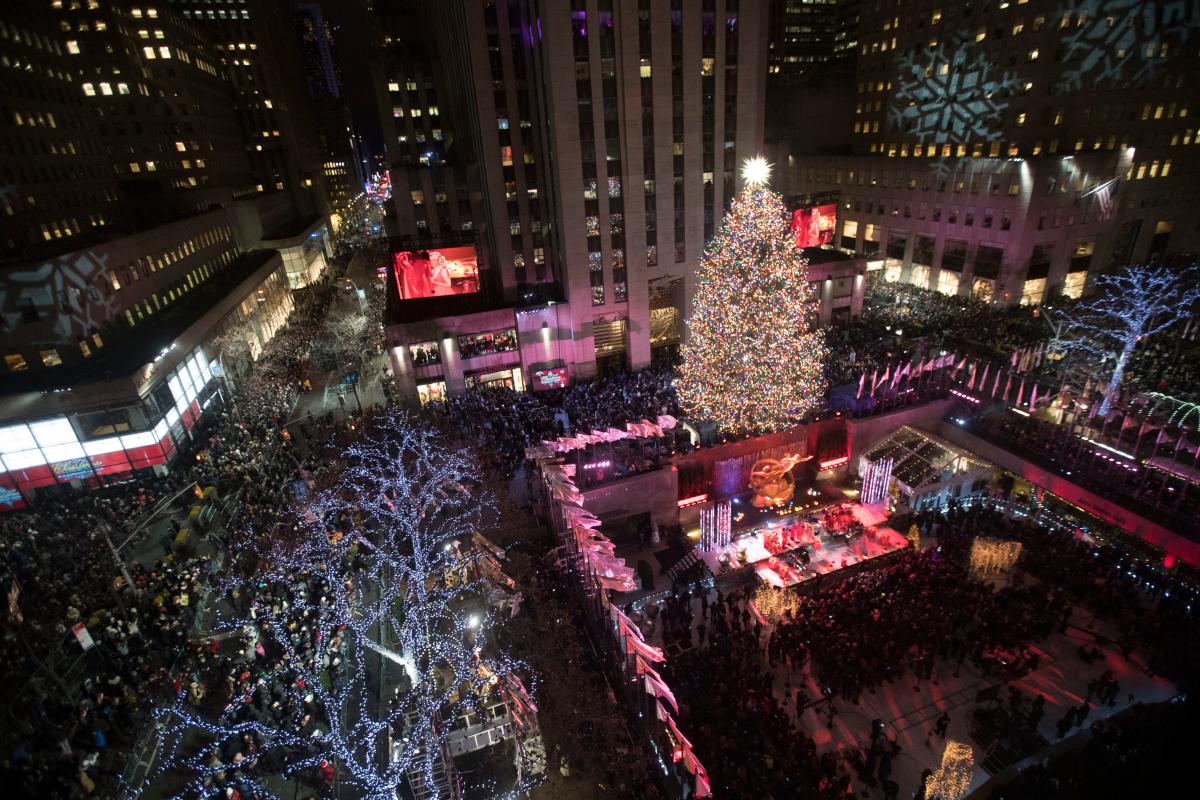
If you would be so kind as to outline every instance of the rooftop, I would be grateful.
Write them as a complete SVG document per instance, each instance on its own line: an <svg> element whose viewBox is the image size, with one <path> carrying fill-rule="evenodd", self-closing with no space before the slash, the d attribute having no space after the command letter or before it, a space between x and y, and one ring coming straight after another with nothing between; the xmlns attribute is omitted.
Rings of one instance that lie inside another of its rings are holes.
<svg viewBox="0 0 1200 800"><path fill-rule="evenodd" d="M305 234L322 222L322 217L318 215L305 218L293 218L264 232L262 237L263 241L271 241L294 238Z"/></svg>
<svg viewBox="0 0 1200 800"><path fill-rule="evenodd" d="M273 249L246 253L181 299L134 328L114 327L106 333L105 346L85 361L51 368L37 368L5 376L2 393L8 395L76 388L80 385L130 376L149 363L223 298L277 255Z"/></svg>

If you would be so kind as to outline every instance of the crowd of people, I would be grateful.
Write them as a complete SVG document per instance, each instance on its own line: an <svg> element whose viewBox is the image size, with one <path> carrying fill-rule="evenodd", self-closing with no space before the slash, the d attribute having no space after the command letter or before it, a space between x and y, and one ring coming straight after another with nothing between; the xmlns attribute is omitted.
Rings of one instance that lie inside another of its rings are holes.
<svg viewBox="0 0 1200 800"><path fill-rule="evenodd" d="M425 406L434 418L477 443L484 454L494 459L501 474L511 475L524 459L525 448L560 436L624 426L626 422L653 421L660 415L676 415L680 413L671 373L665 370L643 370L576 384L567 388L536 393L517 392L503 387L481 387Z"/></svg>
<svg viewBox="0 0 1200 800"><path fill-rule="evenodd" d="M0 518L0 579L11 600L5 627L4 681L27 688L17 694L27 705L9 707L14 723L5 727L3 768L9 786L20 795L51 798L115 794L118 777L146 722L149 707L185 687L203 688L205 649L191 646L201 602L229 544L225 530L268 525L280 513L282 489L298 471L297 440L320 438L332 420L309 421L288 429L286 423L299 391L311 342L315 340L334 293L329 280L316 287L265 349L249 378L243 379L223 410L206 416L191 432L191 441L166 477L138 476L119 484L67 496ZM116 563L108 541L122 542L140 529L158 502L193 483L197 486L184 498L219 502L230 516L206 535L198 526L176 543L177 521L158 545L144 536L131 541L124 572ZM80 658L74 627L81 622L91 643Z"/></svg>
<svg viewBox="0 0 1200 800"><path fill-rule="evenodd" d="M886 682L931 680L938 670L958 674L965 662L986 677L1013 683L1039 667L1038 641L1065 630L1077 605L1114 621L1121 635L1114 645L1127 656L1135 650L1148 660L1151 672L1169 677L1185 690L1195 682L1194 665L1200 662L1195 586L1160 572L1132 568L1131 555L1116 546L1098 546L1075 536L1070 530L1011 517L994 506L981 504L913 515L922 540L937 542L923 551L906 550L811 593L799 593L797 608L769 627L750 605L753 595L744 591L702 593L699 614L688 599L671 596L661 606L665 643L685 639L682 653L663 665L681 706L681 722L713 782L714 793L723 797L841 797L865 784L882 786L885 796L898 796L890 768L899 746L873 726L871 738L850 749L823 752L800 724L802 710L813 707L832 724L839 704L858 705L864 692L878 692ZM1016 540L1023 543L1020 569L1037 580L980 581L970 571L971 541L977 536ZM1037 729L1045 713L1046 697L1028 695L1011 685L1008 699L993 714L999 735L1041 743ZM1086 698L1059 725L1060 738L1087 724L1090 710L1122 700L1120 683L1108 669L1090 682ZM808 665L822 693L814 698L794 676ZM950 717L944 713L927 730L929 736L945 737ZM1103 652L1094 646L1080 656L1095 659ZM924 782L908 789L923 797Z"/></svg>

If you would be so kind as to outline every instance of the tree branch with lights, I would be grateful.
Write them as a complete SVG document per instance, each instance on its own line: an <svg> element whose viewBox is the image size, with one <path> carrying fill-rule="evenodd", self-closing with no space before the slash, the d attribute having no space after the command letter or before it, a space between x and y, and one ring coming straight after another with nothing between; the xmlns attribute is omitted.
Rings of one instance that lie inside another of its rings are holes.
<svg viewBox="0 0 1200 800"><path fill-rule="evenodd" d="M1101 416L1109 412L1131 358L1139 342L1165 330L1192 313L1200 296L1200 272L1195 265L1182 270L1154 263L1129 266L1116 273L1094 276L1093 286L1097 294L1064 312L1068 347L1116 359L1100 409Z"/></svg>
<svg viewBox="0 0 1200 800"><path fill-rule="evenodd" d="M369 419L359 438L346 449L347 463L333 486L317 494L288 525L247 536L221 590L238 610L220 620L219 630L243 637L252 664L240 669L226 704L214 710L198 707L183 690L172 704L156 710L162 756L157 768L125 794L141 797L152 785L159 794L174 776L185 783L175 797L213 796L218 782L232 780L264 797L275 797L272 779L298 780L336 770L338 781L366 798L395 798L398 787L420 783L428 796L442 800L461 796L449 766L446 745L452 721L468 711L480 712L502 677L525 669L495 651L490 634L497 616L484 599L487 587L475 562L484 554L467 546L489 499L482 495L466 451L449 449L401 411ZM412 688L382 696L378 679L386 664L402 665ZM513 793L529 788L520 781Z"/></svg>
<svg viewBox="0 0 1200 800"><path fill-rule="evenodd" d="M817 329L818 307L816 293L808 281L807 264L792 235L780 196L766 188L770 167L761 159L750 159L742 169L744 188L733 202L719 232L706 249L699 266L693 312L687 321L688 335L676 384L681 404L694 419L714 421L725 432L759 432L779 430L795 423L821 403L826 386L823 370L826 352L823 333Z"/></svg>

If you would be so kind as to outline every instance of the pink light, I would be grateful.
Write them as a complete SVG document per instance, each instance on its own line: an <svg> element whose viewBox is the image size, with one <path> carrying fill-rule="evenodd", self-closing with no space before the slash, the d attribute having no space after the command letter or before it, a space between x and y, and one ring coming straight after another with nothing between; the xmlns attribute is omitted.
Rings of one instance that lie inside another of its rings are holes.
<svg viewBox="0 0 1200 800"><path fill-rule="evenodd" d="M677 504L679 508L684 508L700 504L706 502L709 494L705 493L691 497L679 500Z"/></svg>

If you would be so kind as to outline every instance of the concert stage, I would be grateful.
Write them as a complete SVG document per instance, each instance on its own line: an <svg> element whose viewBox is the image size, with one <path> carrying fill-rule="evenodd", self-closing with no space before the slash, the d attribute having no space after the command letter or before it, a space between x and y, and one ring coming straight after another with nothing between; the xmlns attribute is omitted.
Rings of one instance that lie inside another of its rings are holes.
<svg viewBox="0 0 1200 800"><path fill-rule="evenodd" d="M771 514L751 525L737 529L731 543L712 550L696 550L698 554L715 576L750 565L761 581L775 587L795 586L907 547L908 543L903 535L886 526L886 515L882 508L863 506L856 503L842 502L817 511L800 509L790 514Z"/></svg>

